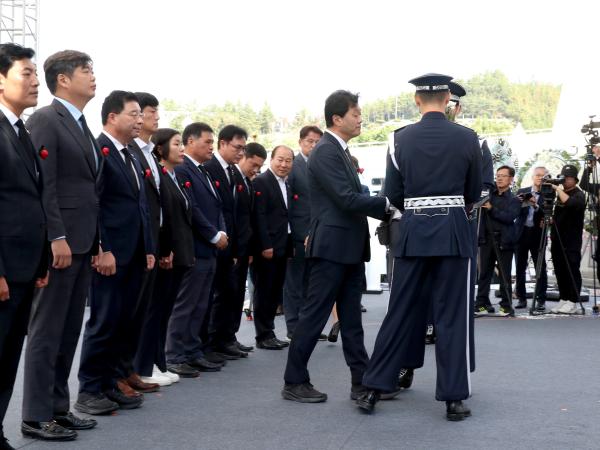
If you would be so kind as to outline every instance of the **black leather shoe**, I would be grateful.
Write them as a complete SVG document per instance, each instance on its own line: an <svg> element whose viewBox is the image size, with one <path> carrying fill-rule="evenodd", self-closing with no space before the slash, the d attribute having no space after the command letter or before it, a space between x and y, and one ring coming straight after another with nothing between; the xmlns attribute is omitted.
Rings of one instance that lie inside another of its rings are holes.
<svg viewBox="0 0 600 450"><path fill-rule="evenodd" d="M220 364L212 363L203 358L198 358L191 360L187 361L187 365L201 372L215 372L220 371L222 366Z"/></svg>
<svg viewBox="0 0 600 450"><path fill-rule="evenodd" d="M379 392L375 390L367 390L363 395L356 400L357 406L363 411L367 413L372 413L378 400L379 400L380 396Z"/></svg>
<svg viewBox="0 0 600 450"><path fill-rule="evenodd" d="M405 368L401 369L398 384L402 389L407 389L411 387L413 381L414 373L414 369L403 369Z"/></svg>
<svg viewBox="0 0 600 450"><path fill-rule="evenodd" d="M199 376L199 371L195 368L185 363L181 363L179 364L167 364L167 370L172 373L176 374L183 378L195 378Z"/></svg>
<svg viewBox="0 0 600 450"><path fill-rule="evenodd" d="M316 403L325 402L327 399L327 395L316 390L311 383L305 382L307 383L293 384L285 384L283 389L281 392L283 398L289 400L304 403Z"/></svg>
<svg viewBox="0 0 600 450"><path fill-rule="evenodd" d="M513 308L518 309L523 309L527 308L527 302L528 301L519 299L517 305Z"/></svg>
<svg viewBox="0 0 600 450"><path fill-rule="evenodd" d="M546 309L545 305L545 301L539 301L539 299L536 303L535 311L540 312L544 312Z"/></svg>
<svg viewBox="0 0 600 450"><path fill-rule="evenodd" d="M234 343L240 351L248 353L254 351L254 347L252 346L247 346L243 344L236 340Z"/></svg>
<svg viewBox="0 0 600 450"><path fill-rule="evenodd" d="M367 393L369 389L361 384L353 384L351 388L350 396L351 400L356 400Z"/></svg>
<svg viewBox="0 0 600 450"><path fill-rule="evenodd" d="M216 348L215 351L223 355L233 357L237 359L241 358L245 358L249 355L247 353L239 350L235 344L229 344L227 345L223 345Z"/></svg>
<svg viewBox="0 0 600 450"><path fill-rule="evenodd" d="M97 424L97 421L93 419L89 419L79 418L69 411L64 414L55 414L54 421L61 426L68 429L73 430L86 430L94 428Z"/></svg>
<svg viewBox="0 0 600 450"><path fill-rule="evenodd" d="M337 342L340 329L340 322L338 321L333 324L333 325L328 335L327 340L330 342Z"/></svg>
<svg viewBox="0 0 600 450"><path fill-rule="evenodd" d="M282 347L284 348L289 347L290 343L286 341L281 340L276 337L275 336L275 341Z"/></svg>
<svg viewBox="0 0 600 450"><path fill-rule="evenodd" d="M143 403L143 396L135 397L131 397L127 396L117 388L113 388L105 391L104 393L108 399L113 401L118 404L120 408L126 410L139 408Z"/></svg>
<svg viewBox="0 0 600 450"><path fill-rule="evenodd" d="M104 394L100 393L95 394L84 392L79 392L77 401L74 406L75 409L80 412L92 415L100 415L107 414L119 409L118 403L114 402L107 398Z"/></svg>
<svg viewBox="0 0 600 450"><path fill-rule="evenodd" d="M204 353L204 359L212 363L219 364L223 366L227 365L227 359L226 359L219 354L215 352Z"/></svg>
<svg viewBox="0 0 600 450"><path fill-rule="evenodd" d="M467 417L471 416L471 412L469 408L468 408L460 401L446 401L447 409L446 416L449 421L460 421Z"/></svg>
<svg viewBox="0 0 600 450"><path fill-rule="evenodd" d="M322 332L319 336L318 341L327 341L328 339L328 335L327 335L323 333Z"/></svg>
<svg viewBox="0 0 600 450"><path fill-rule="evenodd" d="M21 422L21 431L24 436L37 439L51 441L68 441L76 439L77 435L76 431L67 429L59 425L53 421L48 422Z"/></svg>
<svg viewBox="0 0 600 450"><path fill-rule="evenodd" d="M270 339L265 339L257 342L257 348L271 350L281 350L284 348L276 338L268 338Z"/></svg>
<svg viewBox="0 0 600 450"><path fill-rule="evenodd" d="M1 431L0 433L0 450L16 450L15 448L10 445L8 441L5 437Z"/></svg>

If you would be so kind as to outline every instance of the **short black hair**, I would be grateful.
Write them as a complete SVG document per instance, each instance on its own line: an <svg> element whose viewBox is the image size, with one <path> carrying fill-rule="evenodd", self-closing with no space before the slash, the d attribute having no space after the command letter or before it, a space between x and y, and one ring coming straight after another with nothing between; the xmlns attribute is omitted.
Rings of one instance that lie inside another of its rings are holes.
<svg viewBox="0 0 600 450"><path fill-rule="evenodd" d="M323 136L323 132L322 131L319 127L313 125L309 125L301 128L299 136L300 139L304 139L309 133L314 133L320 135L321 137Z"/></svg>
<svg viewBox="0 0 600 450"><path fill-rule="evenodd" d="M183 132L182 136L182 140L184 145L188 145L188 141L190 137L196 138L200 137L203 132L214 133L213 129L207 124L202 122L195 122L186 126Z"/></svg>
<svg viewBox="0 0 600 450"><path fill-rule="evenodd" d="M497 170L496 168L496 173L501 170L505 169L508 170L510 177L514 177L516 172L515 173L515 169L513 167L506 165L502 165L504 166L500 166Z"/></svg>
<svg viewBox="0 0 600 450"><path fill-rule="evenodd" d="M355 94L345 90L338 90L334 92L326 99L324 111L326 126L329 127L333 126L333 116L337 115L341 117L345 116L348 110L358 105L359 93Z"/></svg>
<svg viewBox="0 0 600 450"><path fill-rule="evenodd" d="M233 140L234 138L238 137L246 139L248 138L247 132L242 128L235 125L228 125L221 129L218 135L218 144L219 146L221 141L229 142Z"/></svg>
<svg viewBox="0 0 600 450"><path fill-rule="evenodd" d="M139 100L134 93L128 91L116 90L110 93L104 100L102 105L101 112L102 124L105 125L107 124L109 114L113 113L118 114L122 112L126 103L133 101L137 102Z"/></svg>
<svg viewBox="0 0 600 450"><path fill-rule="evenodd" d="M0 44L0 73L6 77L8 73L14 62L19 60L26 59L31 59L35 56L35 52L32 48L23 47L17 44L9 43Z"/></svg>
<svg viewBox="0 0 600 450"><path fill-rule="evenodd" d="M432 103L441 103L444 99L446 95L450 95L448 90L443 90L439 91L434 91L430 92L420 91L415 94L421 99L423 103L427 104Z"/></svg>
<svg viewBox="0 0 600 450"><path fill-rule="evenodd" d="M176 135L181 133L179 131L171 128L161 128L152 133L151 140L154 144L153 152L159 160L168 160L170 148L169 144L170 140Z"/></svg>
<svg viewBox="0 0 600 450"><path fill-rule="evenodd" d="M138 102L142 111L147 107L157 108L159 106L159 102L157 98L153 95L149 93L145 92L135 92L135 94L138 98Z"/></svg>
<svg viewBox="0 0 600 450"><path fill-rule="evenodd" d="M267 153L265 148L260 143L252 142L247 144L243 155L247 158L251 158L255 156L265 160L267 159Z"/></svg>
<svg viewBox="0 0 600 450"><path fill-rule="evenodd" d="M271 159L275 158L275 157L277 153L280 148L284 148L290 151L292 158L294 158L294 154L293 150L289 147L285 145L279 145L275 146L271 153Z"/></svg>
<svg viewBox="0 0 600 450"><path fill-rule="evenodd" d="M48 57L44 63L44 68L46 84L49 90L53 94L55 94L57 87L57 79L58 75L63 74L69 77L73 75L74 71L79 67L84 68L93 64L91 58L88 54L74 50L64 50L55 53Z"/></svg>

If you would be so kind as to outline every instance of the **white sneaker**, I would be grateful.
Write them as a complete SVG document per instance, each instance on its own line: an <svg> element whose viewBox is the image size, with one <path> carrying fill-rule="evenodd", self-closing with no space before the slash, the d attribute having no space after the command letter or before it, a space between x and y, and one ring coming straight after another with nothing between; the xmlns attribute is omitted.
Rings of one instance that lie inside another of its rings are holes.
<svg viewBox="0 0 600 450"><path fill-rule="evenodd" d="M561 299L557 305L553 308L552 307L550 311L553 313L558 313L560 308L562 308L563 307L565 303L569 303L566 301Z"/></svg>
<svg viewBox="0 0 600 450"><path fill-rule="evenodd" d="M577 307L576 303L570 301L566 301L564 305L562 305L562 307L558 309L558 313L563 314L575 314L577 311Z"/></svg>
<svg viewBox="0 0 600 450"><path fill-rule="evenodd" d="M140 377L143 382L148 383L157 384L162 387L163 386L168 386L172 384L172 381L168 378L159 374L155 373L153 373L151 377Z"/></svg>
<svg viewBox="0 0 600 450"><path fill-rule="evenodd" d="M164 377L168 378L171 382L171 383L175 383L179 382L180 378L177 374L168 371L166 372L161 372L159 368L155 366L154 365L153 376L156 375L154 374Z"/></svg>

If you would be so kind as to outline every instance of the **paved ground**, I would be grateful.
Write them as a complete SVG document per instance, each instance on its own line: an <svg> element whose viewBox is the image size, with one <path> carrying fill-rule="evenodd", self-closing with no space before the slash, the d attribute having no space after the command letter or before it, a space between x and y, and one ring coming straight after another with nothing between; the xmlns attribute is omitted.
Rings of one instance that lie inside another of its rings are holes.
<svg viewBox="0 0 600 450"><path fill-rule="evenodd" d="M221 373L212 373L165 388L161 393L147 394L143 408L131 411L120 411L116 416L100 417L98 429L80 433L79 439L70 443L45 443L24 439L18 430L22 395L22 372L19 377L5 424L6 435L15 447L29 449L128 449L383 449L600 449L600 319L588 312L584 317L546 317L528 321L525 316L513 319L485 318L476 320L477 370L472 377L474 395L468 402L474 417L459 423L448 423L444 417L444 405L434 399L435 380L434 347L428 346L425 367L417 371L413 387L394 401L380 403L373 416L362 415L349 399L349 374L343 360L340 344L319 343L311 361L310 369L315 386L329 394L328 403L314 405L296 404L279 397L287 351L255 351L248 359L230 362ZM368 311L363 315L367 346L370 351L386 308L387 297L385 293L363 298ZM244 321L239 339L249 344L253 339L253 323ZM77 390L75 373L71 380L73 392ZM278 329L282 331L285 323L278 317Z"/></svg>

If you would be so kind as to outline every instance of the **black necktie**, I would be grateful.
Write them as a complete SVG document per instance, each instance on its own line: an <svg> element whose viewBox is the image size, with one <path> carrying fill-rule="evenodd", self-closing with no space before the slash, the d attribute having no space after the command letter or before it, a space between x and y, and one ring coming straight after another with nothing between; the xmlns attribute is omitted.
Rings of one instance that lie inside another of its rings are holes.
<svg viewBox="0 0 600 450"><path fill-rule="evenodd" d="M98 168L98 156L95 150L95 147L93 143L93 137L87 125L86 119L85 118L83 114L82 114L79 119L80 123L81 121L82 128L84 135L90 141L90 145L89 149L92 153L92 158L95 162L95 167L97 171Z"/></svg>
<svg viewBox="0 0 600 450"><path fill-rule="evenodd" d="M125 148L124 148L120 151L124 154L125 158L126 164L130 170L131 175L134 185L137 187L138 191L140 187L138 183L139 183L136 172L135 167L133 163L132 156L129 151Z"/></svg>
<svg viewBox="0 0 600 450"><path fill-rule="evenodd" d="M204 166L202 165L198 165L198 169L203 173L206 178L212 192L216 197L216 191L213 186L212 184L212 180L208 172Z"/></svg>
<svg viewBox="0 0 600 450"><path fill-rule="evenodd" d="M38 172L35 160L35 150L28 133L23 122L20 118L15 124L19 130L18 137L23 147L23 153L28 161L30 166L33 170L37 177Z"/></svg>
<svg viewBox="0 0 600 450"><path fill-rule="evenodd" d="M230 187L232 188L232 193L233 197L236 197L236 190L234 172L232 164L227 167L227 171L229 176Z"/></svg>

